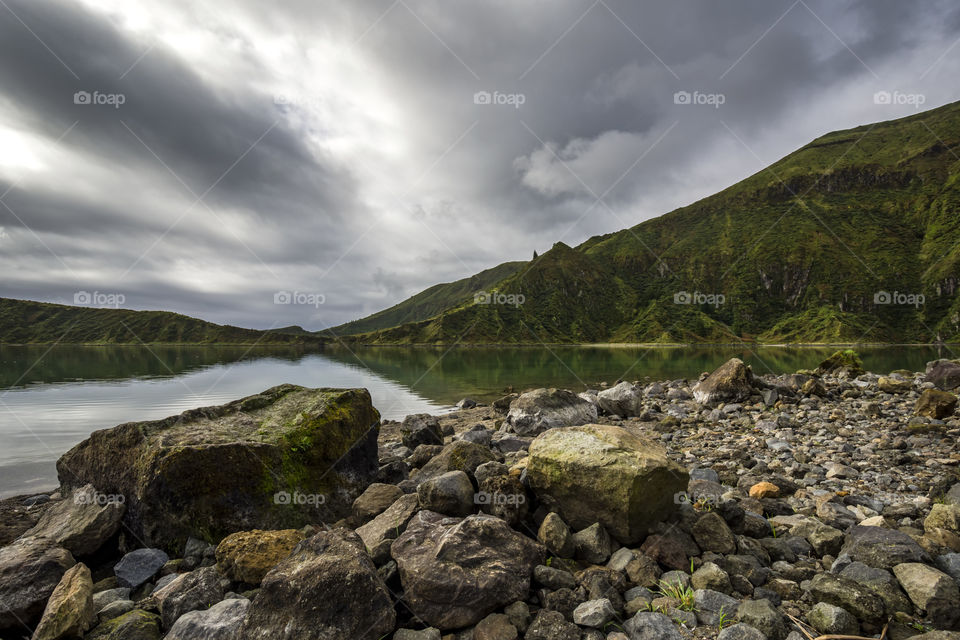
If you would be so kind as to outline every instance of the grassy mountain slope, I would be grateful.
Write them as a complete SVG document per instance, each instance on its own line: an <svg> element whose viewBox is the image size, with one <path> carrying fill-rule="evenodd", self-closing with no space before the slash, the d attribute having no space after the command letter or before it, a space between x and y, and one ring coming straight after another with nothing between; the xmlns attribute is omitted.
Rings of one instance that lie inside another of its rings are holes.
<svg viewBox="0 0 960 640"><path fill-rule="evenodd" d="M266 332L216 324L170 312L82 307L0 298L0 343L11 344L73 343L114 344L164 343L173 344L285 344L321 344L321 339L315 336L299 336L274 332Z"/></svg>
<svg viewBox="0 0 960 640"><path fill-rule="evenodd" d="M332 328L328 331L336 336L370 332L430 318L451 308L473 300L476 293L492 286L515 273L527 263L521 262L507 262L469 277L454 282L435 285L389 308L361 319Z"/></svg>
<svg viewBox="0 0 960 640"><path fill-rule="evenodd" d="M522 305L458 303L426 319L364 334L356 339L371 343L692 342L728 342L745 339L773 342L920 342L960 340L960 298L956 297L960 242L960 102L905 118L827 134L752 176L708 198L617 233L593 237L575 249L559 244L495 286L501 294L525 297ZM895 303L877 304L884 291ZM678 304L690 296L701 303ZM923 303L904 298L923 295Z"/></svg>

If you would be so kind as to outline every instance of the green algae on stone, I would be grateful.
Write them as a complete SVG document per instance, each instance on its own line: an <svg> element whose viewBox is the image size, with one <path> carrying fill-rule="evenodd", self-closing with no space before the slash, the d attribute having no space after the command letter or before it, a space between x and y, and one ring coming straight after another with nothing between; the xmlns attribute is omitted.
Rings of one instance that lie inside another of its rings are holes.
<svg viewBox="0 0 960 640"><path fill-rule="evenodd" d="M58 473L65 488L91 483L101 492L124 494L128 508L124 523L140 542L179 552L189 535L214 543L238 530L295 528L339 519L348 513L351 503L373 479L378 467L377 438L380 417L365 389L310 389L287 384L220 406L195 409L162 420L128 423L94 433L58 460Z"/></svg>

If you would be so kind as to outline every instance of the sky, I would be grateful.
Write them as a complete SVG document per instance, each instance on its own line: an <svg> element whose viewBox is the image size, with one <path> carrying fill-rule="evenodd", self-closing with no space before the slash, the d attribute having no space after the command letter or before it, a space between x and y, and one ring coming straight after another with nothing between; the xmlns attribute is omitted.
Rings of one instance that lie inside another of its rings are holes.
<svg viewBox="0 0 960 640"><path fill-rule="evenodd" d="M960 99L960 7L954 1L674 0L379 0L198 3L186 0L0 0L0 296L85 305L176 311L220 323L267 329L293 324L318 330L379 311L435 283L456 280L509 260L525 260L561 241L573 247L592 236L626 228L721 190L829 131L900 117Z"/></svg>

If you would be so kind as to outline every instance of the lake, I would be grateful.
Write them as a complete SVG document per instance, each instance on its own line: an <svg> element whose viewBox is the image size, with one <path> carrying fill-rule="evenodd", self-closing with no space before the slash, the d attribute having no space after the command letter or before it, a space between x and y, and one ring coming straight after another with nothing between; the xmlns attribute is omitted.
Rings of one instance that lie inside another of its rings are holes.
<svg viewBox="0 0 960 640"><path fill-rule="evenodd" d="M693 378L735 356L749 363L756 374L793 372L801 368L814 368L834 348L762 347L754 349L716 346L676 347L373 347L314 350L266 347L92 346L0 346L0 498L56 487L55 460L93 431L129 421L164 418L190 408L221 404L285 382L314 387L366 387L384 418L399 419L410 413L447 411L463 397L492 401L510 387L520 390L548 385L581 391L602 381ZM866 369L883 373L896 369L923 370L925 362L940 357L957 357L946 348L912 347L870 347L860 349Z"/></svg>

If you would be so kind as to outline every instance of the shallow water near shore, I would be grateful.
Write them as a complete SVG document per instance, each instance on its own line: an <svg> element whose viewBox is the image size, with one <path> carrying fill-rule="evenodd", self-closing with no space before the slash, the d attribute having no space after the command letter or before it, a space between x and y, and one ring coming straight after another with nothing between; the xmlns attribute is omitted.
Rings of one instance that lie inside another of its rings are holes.
<svg viewBox="0 0 960 640"><path fill-rule="evenodd" d="M401 419L409 413L447 411L462 397L493 400L511 386L516 390L547 386L580 390L622 378L628 380L694 378L736 356L751 364L755 373L784 373L813 367L836 349L828 347L767 347L753 348L718 346L664 347L367 347L312 350L268 347L94 346L0 346L0 498L56 487L55 459L94 431L128 421L158 419L190 408L221 404L285 382L314 387L367 387L384 419ZM922 370L927 361L941 357L958 357L948 349L925 346L890 346L859 348L866 368L882 374L896 369Z"/></svg>

